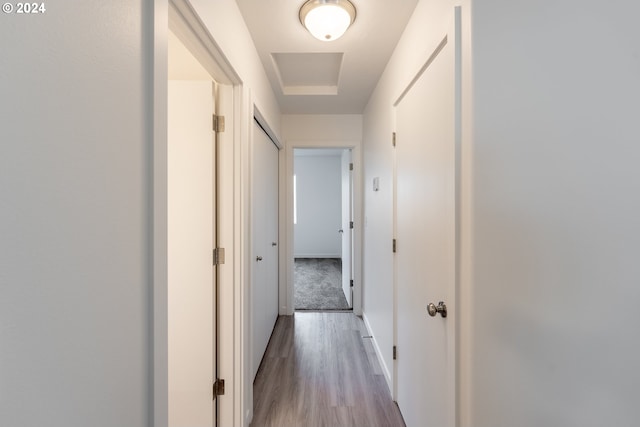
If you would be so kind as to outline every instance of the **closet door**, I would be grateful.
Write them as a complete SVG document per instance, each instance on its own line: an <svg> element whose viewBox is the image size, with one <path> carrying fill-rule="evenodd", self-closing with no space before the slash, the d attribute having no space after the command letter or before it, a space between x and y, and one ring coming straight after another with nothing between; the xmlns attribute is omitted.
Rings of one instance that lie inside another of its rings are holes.
<svg viewBox="0 0 640 427"><path fill-rule="evenodd" d="M278 159L279 151L277 147L258 124L254 122L254 129L252 195L252 214L253 262L251 297L252 302L253 348L253 376L256 374L265 351L278 315L278 267L279 263L278 248Z"/></svg>

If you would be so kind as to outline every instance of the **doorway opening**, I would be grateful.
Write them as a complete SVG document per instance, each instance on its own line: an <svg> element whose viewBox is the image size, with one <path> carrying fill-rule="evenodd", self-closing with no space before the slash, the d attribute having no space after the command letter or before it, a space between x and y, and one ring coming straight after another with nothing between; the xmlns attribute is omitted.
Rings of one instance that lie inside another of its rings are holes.
<svg viewBox="0 0 640 427"><path fill-rule="evenodd" d="M191 424L216 427L218 418L218 399L212 399L212 389L218 378L219 328L219 267L206 255L219 246L219 164L218 160L219 130L211 127L211 117L216 115L220 102L219 84L171 29L168 33L168 98L167 190L168 254L167 260L168 282L167 305L168 339L168 426Z"/></svg>
<svg viewBox="0 0 640 427"><path fill-rule="evenodd" d="M294 310L353 310L353 176L352 150L348 148L295 148L293 152L293 246L294 267L293 265Z"/></svg>

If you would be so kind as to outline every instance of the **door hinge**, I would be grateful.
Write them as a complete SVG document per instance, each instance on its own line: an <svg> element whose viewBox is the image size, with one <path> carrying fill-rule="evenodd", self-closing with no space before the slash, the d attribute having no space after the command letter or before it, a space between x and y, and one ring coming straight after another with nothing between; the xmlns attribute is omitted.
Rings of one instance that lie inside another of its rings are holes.
<svg viewBox="0 0 640 427"><path fill-rule="evenodd" d="M395 346L393 346L393 360L397 360L397 347Z"/></svg>
<svg viewBox="0 0 640 427"><path fill-rule="evenodd" d="M396 147L396 132L393 132L392 135L392 146L395 147Z"/></svg>
<svg viewBox="0 0 640 427"><path fill-rule="evenodd" d="M213 265L221 265L225 263L225 249L223 248L215 248L213 251Z"/></svg>
<svg viewBox="0 0 640 427"><path fill-rule="evenodd" d="M351 163L349 165L349 170L352 171L354 170L354 165L355 164Z"/></svg>
<svg viewBox="0 0 640 427"><path fill-rule="evenodd" d="M397 251L397 241L398 240L394 239L392 241L392 249L393 253L396 253Z"/></svg>
<svg viewBox="0 0 640 427"><path fill-rule="evenodd" d="M217 396L220 396L225 394L225 380L223 379L218 379L214 382L213 387L213 400L215 400Z"/></svg>
<svg viewBox="0 0 640 427"><path fill-rule="evenodd" d="M353 287L354 287L354 281L352 278L350 281L350 286Z"/></svg>
<svg viewBox="0 0 640 427"><path fill-rule="evenodd" d="M354 229L354 221L350 221L350 229Z"/></svg>
<svg viewBox="0 0 640 427"><path fill-rule="evenodd" d="M225 117L223 116L213 115L213 131L216 132L224 132L225 130Z"/></svg>

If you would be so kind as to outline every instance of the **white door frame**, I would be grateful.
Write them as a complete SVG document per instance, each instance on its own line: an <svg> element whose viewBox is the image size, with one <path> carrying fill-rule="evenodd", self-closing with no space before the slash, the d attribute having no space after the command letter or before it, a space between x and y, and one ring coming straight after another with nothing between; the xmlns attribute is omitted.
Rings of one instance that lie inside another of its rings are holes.
<svg viewBox="0 0 640 427"><path fill-rule="evenodd" d="M347 300L349 308L353 308L353 298L354 290L350 283L353 278L353 258L354 234L349 225L353 220L353 170L349 166L352 162L353 153L349 150L343 150L340 157L341 163L341 206L342 232L340 238L341 242L342 262L342 281L341 286ZM347 262L345 263L345 257Z"/></svg>
<svg viewBox="0 0 640 427"><path fill-rule="evenodd" d="M352 149L353 177L353 219L354 223L352 273L354 279L353 298L352 305L354 314L362 316L362 236L364 227L362 209L362 178L363 174L361 141L343 141L287 141L286 149L281 151L281 155L285 156L281 170L281 192L285 197L281 198L280 230L285 234L282 238L285 254L281 254L280 291L280 315L291 315L295 312L294 303L294 285L293 280L294 258L293 195L294 150L301 148L315 148Z"/></svg>
<svg viewBox="0 0 640 427"><path fill-rule="evenodd" d="M243 416L248 410L243 394L247 386L246 359L247 338L245 281L248 276L246 271L247 245L242 240L246 238L247 223L236 218L247 218L247 202L243 197L247 171L242 159L248 158L246 150L248 137L242 130L249 126L249 93L242 85L241 80L187 0L154 1L152 21L153 34L149 36L149 46L153 53L153 85L148 87L149 96L153 98L153 123L149 130L153 140L152 152L153 184L153 199L149 201L152 210L153 252L150 269L153 276L152 299L153 303L152 334L153 363L152 382L153 398L151 411L154 427L168 427L168 359L167 300L167 83L167 42L169 26L220 86L220 110L226 117L226 130L221 135L219 183L220 189L218 219L220 226L220 246L226 248L226 263L220 267L220 283L234 285L220 287L220 351L218 357L218 377L226 380L226 394L219 398L219 426L245 425L247 419Z"/></svg>

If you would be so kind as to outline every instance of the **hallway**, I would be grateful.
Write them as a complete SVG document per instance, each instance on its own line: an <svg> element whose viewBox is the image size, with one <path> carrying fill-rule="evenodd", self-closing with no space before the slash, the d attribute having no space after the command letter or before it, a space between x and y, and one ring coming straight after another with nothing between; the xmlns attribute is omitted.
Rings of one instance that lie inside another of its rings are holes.
<svg viewBox="0 0 640 427"><path fill-rule="evenodd" d="M372 345L362 320L351 313L297 313L292 316L280 316L254 383L254 417L251 427L357 427L403 427L404 423L397 407L391 398Z"/></svg>
<svg viewBox="0 0 640 427"><path fill-rule="evenodd" d="M0 427L213 427L250 427L342 426L473 427L639 427L640 215L640 2L632 0L535 2L484 0L352 0L358 18L339 41L317 40L299 17L303 4L348 1L161 0L49 1L27 18L11 1L0 16L0 38L4 41L0 70L0 373ZM342 251L295 254L294 195L295 150L338 150L351 149L352 217L324 232L329 238L352 231L352 274L342 287L353 313L294 313L293 259L304 256L342 258ZM169 126L174 110L193 120L191 101L175 103L173 80L202 83L201 154L185 156L186 141ZM279 146L272 174L258 166L264 133ZM269 176L278 187L269 197L269 214L257 203ZM194 178L195 185L176 185L177 163ZM207 423L176 421L177 414L206 417ZM278 227L259 224L276 212ZM181 317L199 327L174 328ZM174 56L173 41L183 45L185 55ZM173 224L189 227L189 233L173 230ZM176 79L173 64L186 74Z"/></svg>

